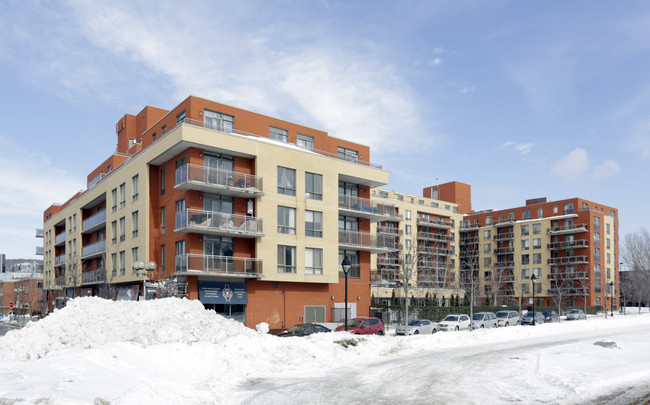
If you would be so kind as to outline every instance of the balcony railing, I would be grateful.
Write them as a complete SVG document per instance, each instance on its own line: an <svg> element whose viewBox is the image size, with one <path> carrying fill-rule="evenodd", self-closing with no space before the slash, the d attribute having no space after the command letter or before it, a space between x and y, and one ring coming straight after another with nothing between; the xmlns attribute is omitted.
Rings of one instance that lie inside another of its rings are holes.
<svg viewBox="0 0 650 405"><path fill-rule="evenodd" d="M89 259L87 258L98 256L102 254L106 251L106 240L104 239L88 245L82 247L82 259Z"/></svg>
<svg viewBox="0 0 650 405"><path fill-rule="evenodd" d="M453 249L439 248L438 248L422 246L418 246L418 252L423 254L432 255L436 255L447 256L455 254Z"/></svg>
<svg viewBox="0 0 650 405"><path fill-rule="evenodd" d="M461 244L476 244L479 242L479 238L477 237L464 237L466 238L461 238Z"/></svg>
<svg viewBox="0 0 650 405"><path fill-rule="evenodd" d="M421 270L427 270L444 271L449 270L450 266L449 264L445 262L425 261L418 261L417 265L418 267L418 271Z"/></svg>
<svg viewBox="0 0 650 405"><path fill-rule="evenodd" d="M44 230L41 228L36 228L35 231L35 237L39 238L43 238L44 236Z"/></svg>
<svg viewBox="0 0 650 405"><path fill-rule="evenodd" d="M82 272L82 284L95 284L102 283L106 280L105 271L102 269L96 269L98 270Z"/></svg>
<svg viewBox="0 0 650 405"><path fill-rule="evenodd" d="M65 244L66 235L66 232L64 231L55 235L55 245Z"/></svg>
<svg viewBox="0 0 650 405"><path fill-rule="evenodd" d="M44 253L44 247L42 246L36 246L35 249L35 254L38 255L43 255Z"/></svg>
<svg viewBox="0 0 650 405"><path fill-rule="evenodd" d="M402 261L400 259L393 257L387 257L384 255L378 255L377 258L377 264L382 266L386 266L397 267L402 265Z"/></svg>
<svg viewBox="0 0 650 405"><path fill-rule="evenodd" d="M370 282L372 287L379 287L394 288L398 286L400 280L399 275L397 271L393 269L379 269L381 270L372 269L370 275Z"/></svg>
<svg viewBox="0 0 650 405"><path fill-rule="evenodd" d="M377 226L377 233L379 233L396 236L403 235L403 230L394 227L382 226Z"/></svg>
<svg viewBox="0 0 650 405"><path fill-rule="evenodd" d="M259 237L263 236L263 222L261 218L210 211L197 210L193 209L188 209L176 213L175 224L175 232L198 233L227 236L242 237Z"/></svg>
<svg viewBox="0 0 650 405"><path fill-rule="evenodd" d="M106 210L102 210L87 218L83 221L82 228L82 233L90 233L96 230L104 227L106 220Z"/></svg>
<svg viewBox="0 0 650 405"><path fill-rule="evenodd" d="M65 276L60 276L55 278L55 285L58 286L65 286L66 284L65 280Z"/></svg>
<svg viewBox="0 0 650 405"><path fill-rule="evenodd" d="M394 221L402 221L402 216L397 214L393 204L389 204L381 203L365 198L354 196L339 194L339 211L347 215L359 217L367 218L374 222L387 220Z"/></svg>
<svg viewBox="0 0 650 405"><path fill-rule="evenodd" d="M496 233L493 237L493 240L497 241L500 240L506 240L513 239L514 237L514 232L504 232L500 233Z"/></svg>
<svg viewBox="0 0 650 405"><path fill-rule="evenodd" d="M64 254L60 255L55 257L55 266L62 266L66 264L66 255Z"/></svg>
<svg viewBox="0 0 650 405"><path fill-rule="evenodd" d="M588 247L588 241L583 239L580 240L555 242L547 244L547 248L551 250L563 249L586 248Z"/></svg>
<svg viewBox="0 0 650 405"><path fill-rule="evenodd" d="M353 231L339 230L339 247L354 250L368 251L374 253L391 252L401 250L401 245L396 242L394 237L386 236L380 236L373 234Z"/></svg>
<svg viewBox="0 0 650 405"><path fill-rule="evenodd" d="M514 247L502 247L500 248L495 248L494 250L494 254L498 255L505 254L510 254L514 253Z"/></svg>
<svg viewBox="0 0 650 405"><path fill-rule="evenodd" d="M260 196L263 195L263 178L248 174L191 164L186 164L176 170L175 188L187 190L191 189L233 196L248 197Z"/></svg>
<svg viewBox="0 0 650 405"><path fill-rule="evenodd" d="M433 227L443 229L450 229L453 227L450 220L435 218L418 217L417 220L417 224L422 226Z"/></svg>
<svg viewBox="0 0 650 405"><path fill-rule="evenodd" d="M452 242L455 240L454 239L451 235L447 235L438 233L430 232L425 232L422 231L418 232L418 239L429 240L431 240L441 242Z"/></svg>
<svg viewBox="0 0 650 405"><path fill-rule="evenodd" d="M585 280L589 280L589 272L559 272L554 272L547 275L547 279L554 281L566 281Z"/></svg>
<svg viewBox="0 0 650 405"><path fill-rule="evenodd" d="M550 228L548 231L549 234L567 234L572 233L587 232L588 228L587 229L587 224L572 224L574 225L557 226Z"/></svg>
<svg viewBox="0 0 650 405"><path fill-rule="evenodd" d="M588 256L567 256L569 257L564 257L550 258L547 260L547 264L552 265L564 265L579 264L588 263Z"/></svg>
<svg viewBox="0 0 650 405"><path fill-rule="evenodd" d="M197 254L185 254L175 256L175 271L177 275L220 275L236 277L253 278L257 278L262 276L262 269L263 259L251 258Z"/></svg>

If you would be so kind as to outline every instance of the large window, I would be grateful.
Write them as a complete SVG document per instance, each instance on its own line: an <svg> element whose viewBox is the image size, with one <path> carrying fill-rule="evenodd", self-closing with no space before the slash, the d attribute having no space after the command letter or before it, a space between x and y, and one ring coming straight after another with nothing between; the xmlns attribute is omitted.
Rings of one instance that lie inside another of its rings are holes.
<svg viewBox="0 0 650 405"><path fill-rule="evenodd" d="M111 232L112 240L112 244L116 244L117 242L117 221L112 221L111 226Z"/></svg>
<svg viewBox="0 0 650 405"><path fill-rule="evenodd" d="M295 208L286 207L282 206L278 206L278 218L277 222L278 224L278 228L277 232L286 234L295 235L296 233L296 212Z"/></svg>
<svg viewBox="0 0 650 405"><path fill-rule="evenodd" d="M137 173L136 175L132 177L132 183L133 197L132 195L133 201L137 201L139 197L139 176Z"/></svg>
<svg viewBox="0 0 650 405"><path fill-rule="evenodd" d="M134 238L138 236L139 228L139 215L138 211L134 211L132 214L132 234Z"/></svg>
<svg viewBox="0 0 650 405"><path fill-rule="evenodd" d="M134 275L137 271L135 268L135 264L139 259L139 251L138 247L134 247L133 249L132 247L132 273L134 273Z"/></svg>
<svg viewBox="0 0 650 405"><path fill-rule="evenodd" d="M533 249L541 249L541 238L534 238L533 241Z"/></svg>
<svg viewBox="0 0 650 405"><path fill-rule="evenodd" d="M112 268L112 274L111 272L112 277L116 277L117 275L117 253L113 253L111 254Z"/></svg>
<svg viewBox="0 0 650 405"><path fill-rule="evenodd" d="M341 264L343 261L346 255L350 261L351 265L348 275L349 278L360 278L360 268L358 252L350 250L339 250L339 258L338 262L339 272L339 277L345 277Z"/></svg>
<svg viewBox="0 0 650 405"><path fill-rule="evenodd" d="M482 238L486 241L489 241L491 238L491 230L487 229L489 230L484 230L484 238Z"/></svg>
<svg viewBox="0 0 650 405"><path fill-rule="evenodd" d="M269 128L269 135L270 139L271 139L283 142L288 142L288 130L271 126Z"/></svg>
<svg viewBox="0 0 650 405"><path fill-rule="evenodd" d="M290 246L278 245L278 265L277 265L279 273L296 273L296 246Z"/></svg>
<svg viewBox="0 0 650 405"><path fill-rule="evenodd" d="M312 151L314 151L314 137L307 135L298 133L297 136L297 145L298 147Z"/></svg>
<svg viewBox="0 0 650 405"><path fill-rule="evenodd" d="M120 270L120 275L125 275L125 251L121 251L119 252Z"/></svg>
<svg viewBox="0 0 650 405"><path fill-rule="evenodd" d="M524 250L528 250L530 247L530 240L521 240L521 249Z"/></svg>
<svg viewBox="0 0 650 405"><path fill-rule="evenodd" d="M318 200L322 200L322 175L308 172L305 172L305 186L306 198Z"/></svg>
<svg viewBox="0 0 650 405"><path fill-rule="evenodd" d="M537 223L538 224L533 224L533 234L536 235L541 234L541 224Z"/></svg>
<svg viewBox="0 0 650 405"><path fill-rule="evenodd" d="M529 225L522 225L521 228L521 234L522 236L526 236L529 235Z"/></svg>
<svg viewBox="0 0 650 405"><path fill-rule="evenodd" d="M111 194L112 196L112 212L115 212L117 209L117 188L113 189Z"/></svg>
<svg viewBox="0 0 650 405"><path fill-rule="evenodd" d="M120 208L124 207L125 206L126 196L126 187L125 183L122 183L120 186Z"/></svg>
<svg viewBox="0 0 650 405"><path fill-rule="evenodd" d="M119 220L120 224L120 241L125 241L126 226L125 217L121 217Z"/></svg>
<svg viewBox="0 0 650 405"><path fill-rule="evenodd" d="M296 195L296 173L295 169L292 169L278 166L278 182L277 193L294 196Z"/></svg>
<svg viewBox="0 0 650 405"><path fill-rule="evenodd" d="M317 211L305 210L305 235L315 237L322 237L322 212Z"/></svg>
<svg viewBox="0 0 650 405"><path fill-rule="evenodd" d="M305 248L305 273L311 275L323 275L323 270L322 249L314 248Z"/></svg>
<svg viewBox="0 0 650 405"><path fill-rule="evenodd" d="M204 124L206 128L218 130L224 132L229 133L233 132L234 126L234 117L230 115L225 114L208 110L204 110Z"/></svg>
<svg viewBox="0 0 650 405"><path fill-rule="evenodd" d="M354 162L358 162L358 151L349 149L342 147L338 147L337 150L338 154L338 158L344 160Z"/></svg>

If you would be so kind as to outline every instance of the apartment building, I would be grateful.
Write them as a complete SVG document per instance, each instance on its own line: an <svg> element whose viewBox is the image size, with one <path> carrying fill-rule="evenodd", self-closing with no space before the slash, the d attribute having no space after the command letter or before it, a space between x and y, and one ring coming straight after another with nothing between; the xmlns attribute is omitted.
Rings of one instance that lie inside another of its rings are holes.
<svg viewBox="0 0 650 405"><path fill-rule="evenodd" d="M44 213L44 282L51 304L76 296L96 295L114 299L145 299L167 296L179 296L200 300L206 307L252 326L265 321L273 328L287 327L300 322L335 322L344 318L344 276L340 265L346 255L352 264L349 274L349 316L369 315L371 255L398 249L394 242L376 236L371 225L386 219L396 219L396 208L389 200L378 206L370 198L370 190L388 183L388 172L370 161L369 147L329 136L326 132L200 98L191 96L169 111L149 106L134 115L125 115L116 123L117 150L87 176L87 190L75 194L67 202L50 206Z"/></svg>
<svg viewBox="0 0 650 405"><path fill-rule="evenodd" d="M533 293L537 305L552 305L581 306L617 306L617 301L611 297L619 290L618 211L614 208L578 198L548 202L544 197L527 201L525 206L495 211L490 210L466 214L460 231L461 237L460 264L461 279L474 280L477 293L486 303L499 305L510 302L532 304Z"/></svg>
<svg viewBox="0 0 650 405"><path fill-rule="evenodd" d="M415 196L379 188L372 190L371 200L377 205L388 204L395 207L398 217L377 222L371 229L382 237L394 240L400 250L395 252L381 253L374 255L372 261L375 265L371 272L372 295L377 302L388 303L394 294L398 302L403 302L404 296L403 284L405 279L409 279L410 290L409 295L413 301L423 303L427 299L437 299L439 303L448 302L452 295L461 296L465 293L459 281L459 269L460 227L463 221L463 214L459 209L459 204L440 200L441 190L443 196L449 200L459 201L469 194L469 185L457 182L451 182L439 186L426 188L424 194L437 198ZM469 199L465 203L467 209L471 209Z"/></svg>

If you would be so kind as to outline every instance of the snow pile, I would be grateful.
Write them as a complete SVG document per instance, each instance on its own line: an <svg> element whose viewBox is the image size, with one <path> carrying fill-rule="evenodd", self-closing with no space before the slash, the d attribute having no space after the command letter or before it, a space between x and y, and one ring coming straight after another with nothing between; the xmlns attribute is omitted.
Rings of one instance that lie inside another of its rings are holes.
<svg viewBox="0 0 650 405"><path fill-rule="evenodd" d="M235 336L254 336L259 334L235 321L227 319L211 311L206 311L199 301L193 300L170 298L140 302L130 301L112 301L94 297L72 299L65 308L58 310L38 322L29 323L22 329L8 332L3 339L0 348L0 361L28 361L42 357L53 351L74 348L96 348L108 343L129 342L143 347L171 343L219 343Z"/></svg>

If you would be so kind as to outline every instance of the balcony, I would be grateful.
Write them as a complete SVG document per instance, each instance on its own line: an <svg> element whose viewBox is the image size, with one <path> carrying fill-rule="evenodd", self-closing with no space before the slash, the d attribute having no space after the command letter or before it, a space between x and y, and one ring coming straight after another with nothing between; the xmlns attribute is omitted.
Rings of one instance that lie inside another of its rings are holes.
<svg viewBox="0 0 650 405"><path fill-rule="evenodd" d="M424 254L428 255L443 256L450 256L454 254L454 250L453 249L441 248L434 247L418 246L418 252Z"/></svg>
<svg viewBox="0 0 650 405"><path fill-rule="evenodd" d="M370 273L370 281L371 287L395 288L399 286L399 274L393 269L383 269L379 270L373 269Z"/></svg>
<svg viewBox="0 0 650 405"><path fill-rule="evenodd" d="M82 234L89 234L97 230L101 229L105 227L106 219L106 210L101 210L95 214L85 219L82 224Z"/></svg>
<svg viewBox="0 0 650 405"><path fill-rule="evenodd" d="M450 235L440 234L441 233L425 232L421 231L419 232L418 233L418 239L423 240L427 240L439 242L449 243L454 242L454 238Z"/></svg>
<svg viewBox="0 0 650 405"><path fill-rule="evenodd" d="M41 228L36 228L35 233L35 237L38 238L43 238L44 236L44 230Z"/></svg>
<svg viewBox="0 0 650 405"><path fill-rule="evenodd" d="M82 260L85 260L101 256L105 253L106 249L106 240L101 240L96 242L82 247Z"/></svg>
<svg viewBox="0 0 650 405"><path fill-rule="evenodd" d="M223 276L245 278L258 278L262 276L262 268L263 260L256 258L250 258L227 256L221 256L198 254L185 254L175 256L175 275Z"/></svg>
<svg viewBox="0 0 650 405"><path fill-rule="evenodd" d="M584 264L589 262L587 256L567 256L569 257L564 257L550 258L547 260L547 264L552 265L567 265L580 264Z"/></svg>
<svg viewBox="0 0 650 405"><path fill-rule="evenodd" d="M499 248L495 248L494 250L494 254L498 255L509 254L513 254L514 252L514 247L501 247Z"/></svg>
<svg viewBox="0 0 650 405"><path fill-rule="evenodd" d="M501 233L497 233L493 236L493 240L495 241L504 240L509 240L514 239L514 232L503 232Z"/></svg>
<svg viewBox="0 0 650 405"><path fill-rule="evenodd" d="M563 271L557 272L557 271L547 275L547 279L554 281L561 281L563 282L568 281L585 280L589 280L589 272L561 272Z"/></svg>
<svg viewBox="0 0 650 405"><path fill-rule="evenodd" d="M387 257L384 255L378 255L377 258L377 263L379 266L383 266L398 267L402 265L402 260L399 259L394 257Z"/></svg>
<svg viewBox="0 0 650 405"><path fill-rule="evenodd" d="M82 279L81 284L84 285L100 284L106 281L105 271L102 269L98 269L98 270L82 272Z"/></svg>
<svg viewBox="0 0 650 405"><path fill-rule="evenodd" d="M548 235L570 234L574 233L587 232L588 229L586 224L572 224L574 225L557 226L553 227L548 230Z"/></svg>
<svg viewBox="0 0 650 405"><path fill-rule="evenodd" d="M38 255L44 255L44 247L42 246L36 246L35 249L35 254Z"/></svg>
<svg viewBox="0 0 650 405"><path fill-rule="evenodd" d="M55 235L55 246L64 245L65 243L66 236L66 232L64 231Z"/></svg>
<svg viewBox="0 0 650 405"><path fill-rule="evenodd" d="M339 213L343 215L366 218L373 222L386 221L393 221L397 222L402 221L402 216L397 214L396 213L394 204L389 204L379 203L366 198L339 194Z"/></svg>
<svg viewBox="0 0 650 405"><path fill-rule="evenodd" d="M238 197L244 197L249 198L263 195L263 182L262 178L253 175L230 171L223 170L200 165L186 164L176 170L175 187L173 188L184 190L197 190L205 192Z"/></svg>
<svg viewBox="0 0 650 405"><path fill-rule="evenodd" d="M450 270L450 266L451 267L448 263L444 262L428 261L418 261L417 265L418 269L418 271L423 270L445 271Z"/></svg>
<svg viewBox="0 0 650 405"><path fill-rule="evenodd" d="M378 236L374 234L351 231L339 230L339 248L352 250L367 251L373 253L387 253L401 250L401 245L395 242L395 238L392 237Z"/></svg>
<svg viewBox="0 0 650 405"><path fill-rule="evenodd" d="M461 239L461 244L478 244L479 242L479 238L477 237L464 237L462 238Z"/></svg>
<svg viewBox="0 0 650 405"><path fill-rule="evenodd" d="M451 221L444 219L428 218L422 217L417 218L417 224L421 226L432 227L440 229L452 229L453 227Z"/></svg>
<svg viewBox="0 0 650 405"><path fill-rule="evenodd" d="M60 287L65 287L66 283L65 280L65 276L60 276L55 278L55 286Z"/></svg>
<svg viewBox="0 0 650 405"><path fill-rule="evenodd" d="M516 221L514 218L510 218L503 220L499 221L494 224L495 227L502 227L513 226Z"/></svg>
<svg viewBox="0 0 650 405"><path fill-rule="evenodd" d="M573 241L554 242L547 244L547 249L552 250L570 249L579 248L588 248L588 240L575 240Z"/></svg>
<svg viewBox="0 0 650 405"><path fill-rule="evenodd" d="M55 257L55 266L65 266L66 262L66 257L65 253Z"/></svg>
<svg viewBox="0 0 650 405"><path fill-rule="evenodd" d="M264 236L262 228L263 220L259 218L240 215L221 213L221 212L187 209L176 213L175 226L175 232L194 233L247 238L254 238Z"/></svg>
<svg viewBox="0 0 650 405"><path fill-rule="evenodd" d="M377 229L377 233L388 235L399 236L403 235L403 230L393 227L383 226L379 226L378 224Z"/></svg>

